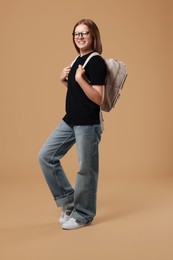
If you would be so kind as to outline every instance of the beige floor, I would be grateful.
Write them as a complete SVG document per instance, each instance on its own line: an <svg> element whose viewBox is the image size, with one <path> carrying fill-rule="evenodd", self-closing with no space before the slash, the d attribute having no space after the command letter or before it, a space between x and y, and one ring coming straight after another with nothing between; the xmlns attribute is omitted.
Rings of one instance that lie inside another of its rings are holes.
<svg viewBox="0 0 173 260"><path fill-rule="evenodd" d="M91 226L79 230L71 231L65 231L61 229L57 222L60 211L56 208L45 182L41 178L35 181L19 181L15 183L5 184L1 187L1 220L0 225L1 229L0 234L1 238L0 247L0 259L5 260L9 259L28 260L82 259L137 260L173 260L173 192L171 180L146 180L108 179L100 178L98 194L98 208L97 217Z"/></svg>

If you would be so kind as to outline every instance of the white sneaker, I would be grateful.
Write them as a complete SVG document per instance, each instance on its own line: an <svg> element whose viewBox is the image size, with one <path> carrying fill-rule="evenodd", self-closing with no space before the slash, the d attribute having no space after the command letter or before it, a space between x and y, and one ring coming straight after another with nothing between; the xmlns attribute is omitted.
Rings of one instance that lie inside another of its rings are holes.
<svg viewBox="0 0 173 260"><path fill-rule="evenodd" d="M70 203L69 203L62 207L62 212L59 219L59 222L61 225L65 223L69 218L72 212L74 207L74 203L72 202Z"/></svg>
<svg viewBox="0 0 173 260"><path fill-rule="evenodd" d="M81 223L77 220L71 217L72 218L69 218L63 225L62 223L62 228L68 230L72 230L81 228L90 224L91 223L87 223L85 224Z"/></svg>

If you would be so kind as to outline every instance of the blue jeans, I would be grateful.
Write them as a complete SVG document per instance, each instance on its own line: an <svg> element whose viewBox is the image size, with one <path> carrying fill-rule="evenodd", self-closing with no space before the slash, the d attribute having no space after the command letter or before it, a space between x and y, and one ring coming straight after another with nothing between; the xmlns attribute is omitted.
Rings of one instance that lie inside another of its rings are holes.
<svg viewBox="0 0 173 260"><path fill-rule="evenodd" d="M53 196L58 207L61 207L70 202L74 202L74 209L71 216L83 223L91 222L96 214L96 201L98 178L98 172L99 168L98 157L99 154L98 149L99 143L101 139L101 125L71 126L62 121L49 137L40 151L39 156L39 162L46 180ZM77 174L75 188L72 187L61 165L60 160L76 142L79 166L79 170Z"/></svg>

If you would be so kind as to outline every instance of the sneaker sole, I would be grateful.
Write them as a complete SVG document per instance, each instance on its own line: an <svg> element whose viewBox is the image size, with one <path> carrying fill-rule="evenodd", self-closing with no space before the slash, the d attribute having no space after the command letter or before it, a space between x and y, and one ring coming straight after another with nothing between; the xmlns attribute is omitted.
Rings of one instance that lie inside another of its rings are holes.
<svg viewBox="0 0 173 260"><path fill-rule="evenodd" d="M65 230L74 230L78 229L91 225L91 222L86 224L81 224L75 227L64 227L62 224L62 229Z"/></svg>

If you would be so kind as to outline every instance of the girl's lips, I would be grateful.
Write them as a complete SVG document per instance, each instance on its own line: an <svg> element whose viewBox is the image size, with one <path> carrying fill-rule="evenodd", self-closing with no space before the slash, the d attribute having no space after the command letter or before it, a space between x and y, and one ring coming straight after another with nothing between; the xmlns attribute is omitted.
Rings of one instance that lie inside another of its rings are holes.
<svg viewBox="0 0 173 260"><path fill-rule="evenodd" d="M79 44L84 44L86 42L84 41L78 41Z"/></svg>

